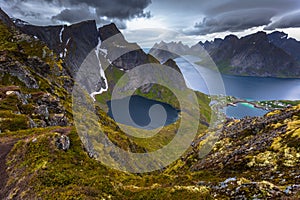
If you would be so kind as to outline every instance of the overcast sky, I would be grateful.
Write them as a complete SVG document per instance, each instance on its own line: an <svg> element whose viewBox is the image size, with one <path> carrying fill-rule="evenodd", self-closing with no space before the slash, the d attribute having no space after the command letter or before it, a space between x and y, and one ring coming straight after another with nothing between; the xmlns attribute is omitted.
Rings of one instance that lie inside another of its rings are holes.
<svg viewBox="0 0 300 200"><path fill-rule="evenodd" d="M163 40L168 41L177 41L181 40L187 44L194 44L201 40L211 40L216 37L223 37L231 33L241 36L261 30L270 31L279 30L288 33L290 36L300 40L300 0L191 0L89 0L0 0L0 6L11 16L22 19L30 23L38 25L61 24L69 24L89 19L96 19L98 27L111 22L116 23L129 41L135 41L145 47L150 47L156 42Z"/></svg>

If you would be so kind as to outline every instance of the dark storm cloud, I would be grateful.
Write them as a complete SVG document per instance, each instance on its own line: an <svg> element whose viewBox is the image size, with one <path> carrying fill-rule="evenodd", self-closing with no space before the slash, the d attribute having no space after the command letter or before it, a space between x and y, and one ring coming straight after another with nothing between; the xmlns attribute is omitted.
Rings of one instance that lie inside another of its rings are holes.
<svg viewBox="0 0 300 200"><path fill-rule="evenodd" d="M150 12L144 12L145 8L150 4L151 4L151 0L4 0L5 3L10 6L14 13L15 14L26 17L25 13L31 13L35 14L37 9L35 8L43 5L41 12L49 7L56 11L52 13L52 16L46 16L45 19L52 19L55 23L64 22L72 23L88 19L95 19L98 23L107 22L116 22L122 27L126 26L125 25L124 21L135 18L147 18L151 17ZM24 5L28 6L26 11ZM44 20L41 17L40 20Z"/></svg>
<svg viewBox="0 0 300 200"><path fill-rule="evenodd" d="M267 26L274 23L273 27L278 28L281 26L282 28L285 23L285 28L292 27L299 27L299 22L300 20L295 19L296 16L299 19L299 15L292 15L281 20L283 23L277 22L274 20L280 16L285 15L300 9L300 0L253 0L249 1L237 0L225 0L221 1L213 0L210 1L206 0L199 0L198 2L200 6L194 9L198 9L198 12L202 13L203 18L196 23L193 28L186 29L185 32L190 35L205 35L211 33L215 33L227 31L234 32L238 31L242 31L250 28L262 26ZM194 0L190 1L194 3ZM168 1L170 0L163 0Z"/></svg>
<svg viewBox="0 0 300 200"><path fill-rule="evenodd" d="M83 20L94 19L96 18L96 15L91 13L88 9L82 9L77 8L73 9L65 9L62 11L57 15L52 17L53 20L58 21L73 23L78 22Z"/></svg>
<svg viewBox="0 0 300 200"><path fill-rule="evenodd" d="M232 11L235 11L247 9L273 9L277 11L278 13L287 12L291 10L295 9L295 6L299 8L299 1L297 0L253 0L249 1L243 0L224 0L217 3L215 1L215 4L210 4L206 7L208 8L203 9L203 12L208 15L211 16Z"/></svg>
<svg viewBox="0 0 300 200"><path fill-rule="evenodd" d="M242 31L254 27L262 26L271 23L271 18L275 15L276 11L272 9L251 9L249 10L241 10L228 12L218 15L214 17L208 17L204 18L202 22L195 24L194 29L190 30L188 33L198 35L203 35L211 33L230 31L233 32Z"/></svg>
<svg viewBox="0 0 300 200"><path fill-rule="evenodd" d="M281 29L284 28L296 27L300 27L300 12L295 12L297 13L294 13L284 16L273 22L264 28L266 30L273 30L277 28Z"/></svg>
<svg viewBox="0 0 300 200"><path fill-rule="evenodd" d="M109 18L126 19L128 19L138 17L150 17L150 13L144 12L144 10L151 2L151 0L43 0L45 1L54 4L61 5L59 6L72 7L83 8L87 6L91 7L96 9L96 13L100 16L105 16ZM27 0L22 0L25 1Z"/></svg>
<svg viewBox="0 0 300 200"><path fill-rule="evenodd" d="M98 25L102 25L112 23L112 22L116 24L116 26L120 29L126 29L126 24L124 20L116 18L111 19L106 17L99 17L96 13L90 12L91 11L87 8L76 8L72 9L65 9L59 13L59 14L52 17L52 21L57 22L59 22L75 23L86 20L96 20L96 22Z"/></svg>

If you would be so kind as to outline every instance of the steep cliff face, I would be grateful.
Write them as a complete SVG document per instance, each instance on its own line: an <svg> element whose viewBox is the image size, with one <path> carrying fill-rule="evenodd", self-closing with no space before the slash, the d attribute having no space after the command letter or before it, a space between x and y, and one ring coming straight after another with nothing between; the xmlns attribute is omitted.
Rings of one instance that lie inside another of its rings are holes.
<svg viewBox="0 0 300 200"><path fill-rule="evenodd" d="M69 26L45 26L47 27L28 25L21 25L17 24L20 30L24 33L32 36L37 38L42 41L59 56L66 63L66 67L71 75L74 76L78 70L84 60L87 56L97 45L99 41L98 39L99 35L96 25L95 21L85 21L80 23Z"/></svg>
<svg viewBox="0 0 300 200"><path fill-rule="evenodd" d="M153 62L157 62L143 51L139 45L135 43L131 43L127 42L125 38L117 28L115 24L111 23L113 24L106 25L100 28L99 29L101 41L103 42L101 48L107 50L107 57L111 60L113 65L118 68L124 70L129 70L133 68L144 64Z"/></svg>

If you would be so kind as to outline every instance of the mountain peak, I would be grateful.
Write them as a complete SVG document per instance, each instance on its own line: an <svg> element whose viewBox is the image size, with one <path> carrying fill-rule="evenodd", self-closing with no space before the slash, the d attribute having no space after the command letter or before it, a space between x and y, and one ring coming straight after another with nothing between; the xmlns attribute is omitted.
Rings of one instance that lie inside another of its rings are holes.
<svg viewBox="0 0 300 200"><path fill-rule="evenodd" d="M269 38L273 38L276 39L274 38L283 39L287 39L288 38L288 34L287 34L283 32L277 31L275 31L269 34L268 35Z"/></svg>
<svg viewBox="0 0 300 200"><path fill-rule="evenodd" d="M230 34L231 35L227 35L224 39L225 40L238 40L238 37L236 35Z"/></svg>
<svg viewBox="0 0 300 200"><path fill-rule="evenodd" d="M242 37L242 39L246 39L253 38L263 39L267 38L267 33L263 31L258 31L258 32L248 35L244 37Z"/></svg>
<svg viewBox="0 0 300 200"><path fill-rule="evenodd" d="M96 21L94 20L85 20L87 21L82 21L75 24L70 25L69 27L73 27L73 28L85 26L91 26L96 27Z"/></svg>
<svg viewBox="0 0 300 200"><path fill-rule="evenodd" d="M100 38L103 41L113 36L121 33L117 27L114 23L110 23L112 24L104 25L103 27L99 28Z"/></svg>

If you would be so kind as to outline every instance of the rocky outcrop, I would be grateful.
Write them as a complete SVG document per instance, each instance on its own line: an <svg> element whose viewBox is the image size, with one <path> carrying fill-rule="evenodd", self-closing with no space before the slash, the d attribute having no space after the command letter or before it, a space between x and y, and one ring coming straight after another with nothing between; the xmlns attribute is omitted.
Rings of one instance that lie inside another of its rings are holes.
<svg viewBox="0 0 300 200"><path fill-rule="evenodd" d="M293 125L300 123L300 106L296 106L282 110L276 110L267 114L262 117L249 117L239 120L228 120L223 127L222 132L219 137L219 141L216 145L214 150L207 157L196 164L193 165L192 170L207 169L218 169L220 170L233 168L237 170L251 170L252 166L261 167L261 170L266 168L273 169L284 169L281 167L289 165L289 173L294 169L296 174L297 169L295 167L297 162L296 155L290 156L286 156L282 155L280 162L277 162L276 158L271 158L275 152L284 151L284 145L288 145L285 147L295 148L296 152L300 149L294 143L300 139L297 134L299 127ZM263 160L257 162L251 158L257 158L260 156L266 156L268 153L269 157L260 158ZM264 159L268 160L271 163L262 163ZM264 171L263 176L271 177ZM265 155L259 154L265 151ZM287 161L290 159L296 159L293 161ZM284 174L289 177L291 174ZM268 173L274 173L272 171L268 171Z"/></svg>
<svg viewBox="0 0 300 200"><path fill-rule="evenodd" d="M61 135L57 137L55 142L58 149L65 151L67 151L70 147L70 140L68 136L61 134L63 135Z"/></svg>

